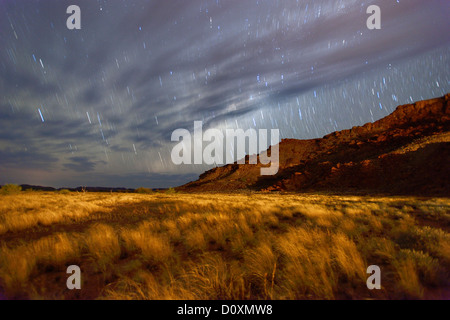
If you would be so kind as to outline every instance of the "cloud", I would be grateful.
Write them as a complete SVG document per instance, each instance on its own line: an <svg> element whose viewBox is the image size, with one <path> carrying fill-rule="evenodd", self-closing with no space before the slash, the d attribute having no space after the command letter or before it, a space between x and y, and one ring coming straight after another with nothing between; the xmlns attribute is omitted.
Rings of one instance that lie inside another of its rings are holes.
<svg viewBox="0 0 450 320"><path fill-rule="evenodd" d="M33 148L31 149L13 150L9 148L0 150L0 168L19 168L23 167L28 168L45 170L51 172L55 168L55 164L58 162L58 158L48 154L40 152L40 151Z"/></svg>
<svg viewBox="0 0 450 320"><path fill-rule="evenodd" d="M88 172L94 170L95 166L98 164L106 164L106 162L104 161L91 161L90 158L77 156L78 157L72 157L68 160L72 162L63 164L63 167L70 170L78 172Z"/></svg>
<svg viewBox="0 0 450 320"><path fill-rule="evenodd" d="M370 4L380 5L382 12L382 30L369 31L366 27L366 4L354 0L332 1L245 1L235 0L206 2L202 0L150 2L141 0L97 2L85 0L78 1L82 14L82 30L68 30L65 25L67 2L50 0L30 3L0 1L0 149L4 158L0 164L34 165L27 153L20 153L22 149L32 150L41 164L48 162L72 172L74 181L84 172L101 174L108 183L107 175L117 178L117 186L125 182L118 173L157 171L184 179L170 162L171 134L177 127L192 130L194 120L203 120L205 128L226 126L279 128L282 138L310 138L380 118L398 104L441 95L450 90L448 75L450 37L449 7L446 0L414 1L373 0Z"/></svg>

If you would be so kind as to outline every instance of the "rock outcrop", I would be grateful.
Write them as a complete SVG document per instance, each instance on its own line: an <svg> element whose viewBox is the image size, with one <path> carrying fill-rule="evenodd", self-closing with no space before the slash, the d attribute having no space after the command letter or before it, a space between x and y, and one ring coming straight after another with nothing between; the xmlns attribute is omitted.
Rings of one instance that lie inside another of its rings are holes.
<svg viewBox="0 0 450 320"><path fill-rule="evenodd" d="M244 165L232 164L210 170L202 174L197 181L191 182L177 189L184 191L234 191L244 189L263 191L311 191L400 194L433 195L450 196L450 93L443 97L400 106L391 114L375 122L328 134L320 139L303 140L287 139L282 140L279 145L280 159L280 168L275 176L260 176L260 165Z"/></svg>

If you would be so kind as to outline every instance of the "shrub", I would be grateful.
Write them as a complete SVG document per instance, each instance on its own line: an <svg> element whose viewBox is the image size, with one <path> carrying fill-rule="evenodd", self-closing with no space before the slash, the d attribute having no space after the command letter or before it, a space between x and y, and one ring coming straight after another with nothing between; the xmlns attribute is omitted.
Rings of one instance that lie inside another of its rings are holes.
<svg viewBox="0 0 450 320"><path fill-rule="evenodd" d="M62 194L70 194L71 193L70 190L66 189L63 189L59 190L59 193Z"/></svg>
<svg viewBox="0 0 450 320"><path fill-rule="evenodd" d="M18 185L12 184L8 184L3 186L0 188L0 194L14 194L18 193L22 191L22 187Z"/></svg>
<svg viewBox="0 0 450 320"><path fill-rule="evenodd" d="M148 188L141 187L139 188L138 188L134 191L137 193L144 194L148 194L152 193L152 190Z"/></svg>
<svg viewBox="0 0 450 320"><path fill-rule="evenodd" d="M170 189L167 189L165 193L170 194L175 194L176 192L177 191L173 188L168 188Z"/></svg>

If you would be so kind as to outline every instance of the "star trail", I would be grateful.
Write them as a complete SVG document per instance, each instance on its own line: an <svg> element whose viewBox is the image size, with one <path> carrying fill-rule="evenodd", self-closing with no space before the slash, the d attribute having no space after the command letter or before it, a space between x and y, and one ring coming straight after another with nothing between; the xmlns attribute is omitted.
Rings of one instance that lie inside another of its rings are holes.
<svg viewBox="0 0 450 320"><path fill-rule="evenodd" d="M205 128L280 129L280 138L310 139L377 120L389 114L399 105L441 96L450 91L450 3L445 0L311 1L307 0L289 1L262 0L118 1L18 1L0 0L0 183L23 183L67 187L83 185L113 187L171 187L190 181L212 166L204 165L173 165L170 156L172 147L171 134L177 127L192 130L194 121L203 121ZM74 4L81 8L81 30L66 28L67 7ZM368 30L366 8L377 4L381 9L381 30Z"/></svg>

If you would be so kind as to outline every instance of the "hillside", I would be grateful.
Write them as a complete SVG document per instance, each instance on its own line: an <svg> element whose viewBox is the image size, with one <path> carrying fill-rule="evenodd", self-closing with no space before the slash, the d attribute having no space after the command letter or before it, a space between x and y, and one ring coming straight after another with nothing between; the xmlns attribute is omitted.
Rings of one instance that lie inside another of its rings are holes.
<svg viewBox="0 0 450 320"><path fill-rule="evenodd" d="M450 188L450 112L449 107L450 93L442 97L400 106L391 114L375 122L332 133L318 139L303 140L285 139L280 142L280 169L275 176L260 176L260 164L254 165L247 164L243 165L231 164L210 170L200 175L199 179L179 187L178 190L187 192L210 191L233 191L245 189L264 191L314 191L401 194L434 195L450 196Z"/></svg>

